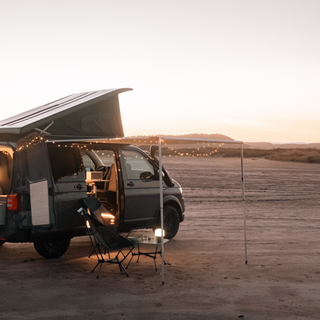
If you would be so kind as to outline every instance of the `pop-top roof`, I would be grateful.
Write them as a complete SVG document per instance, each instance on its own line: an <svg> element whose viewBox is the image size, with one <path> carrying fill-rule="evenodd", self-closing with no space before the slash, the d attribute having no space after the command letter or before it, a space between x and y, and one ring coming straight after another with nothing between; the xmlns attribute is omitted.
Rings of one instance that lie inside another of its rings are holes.
<svg viewBox="0 0 320 320"><path fill-rule="evenodd" d="M0 140L16 140L36 130L41 131L45 135L58 137L62 139L69 139L73 137L82 138L116 138L124 136L119 103L118 94L133 89L127 88L120 88L118 89L110 89L73 94L52 102L0 121Z"/></svg>

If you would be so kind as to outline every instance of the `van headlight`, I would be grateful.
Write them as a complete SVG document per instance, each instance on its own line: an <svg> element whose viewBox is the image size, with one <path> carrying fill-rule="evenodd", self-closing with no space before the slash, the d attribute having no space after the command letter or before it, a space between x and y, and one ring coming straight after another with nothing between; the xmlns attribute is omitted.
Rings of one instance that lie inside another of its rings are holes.
<svg viewBox="0 0 320 320"><path fill-rule="evenodd" d="M181 194L182 194L182 188L181 185L178 189Z"/></svg>

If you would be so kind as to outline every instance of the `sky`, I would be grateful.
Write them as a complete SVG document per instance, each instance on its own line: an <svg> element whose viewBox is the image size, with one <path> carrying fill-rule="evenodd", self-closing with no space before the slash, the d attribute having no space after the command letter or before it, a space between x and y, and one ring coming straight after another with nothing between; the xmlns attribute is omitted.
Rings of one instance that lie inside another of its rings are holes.
<svg viewBox="0 0 320 320"><path fill-rule="evenodd" d="M0 21L1 56L0 63L0 120L74 93L104 89L130 87L134 90L120 94L120 105L125 135L150 135L163 134L172 135L194 133L220 133L235 139L250 142L266 141L271 142L320 142L320 18L320 0L312 0L116 0L54 0L5 0L1 2Z"/></svg>

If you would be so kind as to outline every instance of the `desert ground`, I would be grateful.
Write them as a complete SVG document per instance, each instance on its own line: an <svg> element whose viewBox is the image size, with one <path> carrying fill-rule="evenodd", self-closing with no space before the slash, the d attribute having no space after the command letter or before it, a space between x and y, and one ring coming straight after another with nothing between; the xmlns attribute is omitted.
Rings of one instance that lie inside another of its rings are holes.
<svg viewBox="0 0 320 320"><path fill-rule="evenodd" d="M129 278L121 273L116 265L103 265L100 280L91 271L96 262L96 257L87 258L92 248L88 237L74 238L67 253L59 259L45 259L38 255L31 244L16 244L6 243L0 247L1 296L0 319L255 319L320 319L320 164L284 162L250 158L244 159L248 261L245 265L244 226L244 214L241 185L240 158L216 158L166 157L163 164L171 174L183 187L186 205L186 219L181 225L177 236L165 245L165 284L161 283L160 266L162 261L157 258L158 272L155 271L152 259L143 256L137 264L134 259L128 268Z"/></svg>

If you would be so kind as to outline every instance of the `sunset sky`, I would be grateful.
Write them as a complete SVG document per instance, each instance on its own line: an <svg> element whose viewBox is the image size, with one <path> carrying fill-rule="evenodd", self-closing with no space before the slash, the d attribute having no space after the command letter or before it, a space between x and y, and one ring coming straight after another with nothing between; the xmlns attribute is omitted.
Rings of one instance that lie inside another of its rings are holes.
<svg viewBox="0 0 320 320"><path fill-rule="evenodd" d="M57 0L53 1L39 0L9 0L1 2L0 21L1 50L0 95L1 119L41 105L73 93L103 89L129 87L134 90L120 95L121 111L126 135L205 133L219 133L244 141L320 142L320 0L161 0L89 0Z"/></svg>

